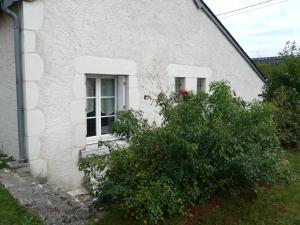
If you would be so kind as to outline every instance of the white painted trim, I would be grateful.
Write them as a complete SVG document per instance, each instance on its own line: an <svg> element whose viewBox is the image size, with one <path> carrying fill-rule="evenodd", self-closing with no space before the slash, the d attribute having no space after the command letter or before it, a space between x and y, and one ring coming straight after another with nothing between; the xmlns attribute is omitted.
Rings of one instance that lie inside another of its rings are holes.
<svg viewBox="0 0 300 225"><path fill-rule="evenodd" d="M78 73L90 74L117 75L124 75L135 76L137 73L137 65L134 61L122 59L118 59L104 58L92 56L83 56L75 59L75 67Z"/></svg>
<svg viewBox="0 0 300 225"><path fill-rule="evenodd" d="M116 78L120 78L120 76L126 76L126 86L122 97L124 102L126 98L126 108L139 109L139 94L137 78L137 64L131 60L121 59L105 58L93 56L82 56L74 59L74 65L77 72L76 79L74 79L73 86L74 96L82 97L80 96L84 94L86 89L85 82L85 76L91 77L106 76L115 76ZM110 141L118 139L113 135L106 135L99 137L91 137L87 138L85 135L81 134L76 136L76 141L79 143L86 143L87 145L91 144L98 143L99 139L104 140ZM86 113L79 113L83 115L80 120L80 124L84 124L86 127ZM71 107L71 115L77 113L79 110ZM125 79L117 86L125 85ZM75 93L79 90L81 94ZM80 107L83 109L86 107ZM124 106L124 103L121 104ZM84 100L85 103L85 97Z"/></svg>
<svg viewBox="0 0 300 225"><path fill-rule="evenodd" d="M128 77L126 88L127 96L127 102L126 107L131 108L137 110L139 109L139 94L137 78L136 73L137 75L137 65L134 61L130 60L123 59L105 58L93 56L82 56L75 59L74 62L75 67L78 73L84 75L107 75L118 76L123 75ZM86 90L83 82L82 84L82 90ZM73 91L76 92L76 90Z"/></svg>
<svg viewBox="0 0 300 225"><path fill-rule="evenodd" d="M206 67L194 66L185 65L173 64L169 64L167 70L168 75L172 77L185 77L196 78L210 78L212 73L210 68Z"/></svg>
<svg viewBox="0 0 300 225"><path fill-rule="evenodd" d="M110 117L114 117L115 121L117 117L118 105L117 106L118 98L118 93L117 78L119 77L113 76L96 76L92 75L92 76L87 75L87 78L91 78L95 79L95 89L96 93L95 98L93 97L95 99L96 107L95 116L91 118L96 120L96 136L87 137L88 144L89 142L93 143L103 137L105 139L110 138L111 134L101 134L102 128L102 120L103 116L101 115L102 101L103 97L101 94L101 89L102 85L101 84L104 79L110 79L114 80L115 89L114 96L109 96L110 99L114 99L115 105L115 107L114 116L108 116ZM86 97L87 100L91 97ZM87 116L86 119L90 119Z"/></svg>

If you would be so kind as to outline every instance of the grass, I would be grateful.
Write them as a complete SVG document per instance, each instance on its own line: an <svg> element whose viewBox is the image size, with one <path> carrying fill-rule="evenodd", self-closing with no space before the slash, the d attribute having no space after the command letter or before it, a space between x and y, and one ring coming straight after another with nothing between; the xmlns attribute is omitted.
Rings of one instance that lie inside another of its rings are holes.
<svg viewBox="0 0 300 225"><path fill-rule="evenodd" d="M1 157L4 157L4 155L0 154L0 169L6 168L7 166L7 162L5 160L1 160Z"/></svg>
<svg viewBox="0 0 300 225"><path fill-rule="evenodd" d="M289 156L293 169L296 175L296 181L291 184L279 185L270 189L271 188L264 188L256 195L243 194L233 195L223 199L215 199L207 203L198 206L191 210L192 217L188 218L178 217L179 218L174 218L167 224L174 225L300 225L300 153L290 153ZM105 215L102 219L92 221L92 225L134 225L135 222L124 218L122 211L116 210L112 210Z"/></svg>
<svg viewBox="0 0 300 225"><path fill-rule="evenodd" d="M0 169L6 168L7 166L7 165L6 161L1 161L0 159Z"/></svg>
<svg viewBox="0 0 300 225"><path fill-rule="evenodd" d="M38 218L38 217L32 214L24 207L19 204L8 192L0 183L0 225L42 225L42 224Z"/></svg>
<svg viewBox="0 0 300 225"><path fill-rule="evenodd" d="M0 225L43 225L40 221L37 216L33 215L29 210L24 207L20 205L18 201L14 199L4 187L4 186L0 184ZM7 160L0 160L0 169L6 168L7 166ZM5 156L0 154L0 158Z"/></svg>

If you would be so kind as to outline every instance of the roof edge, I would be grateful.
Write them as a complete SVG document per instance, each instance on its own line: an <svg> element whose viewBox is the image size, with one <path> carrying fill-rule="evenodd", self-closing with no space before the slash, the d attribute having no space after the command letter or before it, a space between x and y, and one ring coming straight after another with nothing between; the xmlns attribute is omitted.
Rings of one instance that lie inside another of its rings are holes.
<svg viewBox="0 0 300 225"><path fill-rule="evenodd" d="M222 23L215 15L211 10L204 2L203 0L193 0L197 7L198 8L203 10L206 14L218 28L225 36L227 39L235 48L246 61L250 66L257 74L261 80L265 83L267 82L267 80L265 76L259 69L248 55L238 43L228 30L225 27Z"/></svg>

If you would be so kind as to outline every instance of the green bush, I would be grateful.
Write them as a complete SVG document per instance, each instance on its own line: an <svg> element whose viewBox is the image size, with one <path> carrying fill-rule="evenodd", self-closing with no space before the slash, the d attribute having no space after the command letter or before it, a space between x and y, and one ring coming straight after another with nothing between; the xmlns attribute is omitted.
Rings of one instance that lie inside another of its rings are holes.
<svg viewBox="0 0 300 225"><path fill-rule="evenodd" d="M293 43L288 42L286 46L281 54L284 58L283 64L273 71L273 72L269 78L263 94L264 100L273 104L277 109L275 119L278 126L279 135L281 144L286 147L291 147L295 148L300 145L300 49Z"/></svg>
<svg viewBox="0 0 300 225"><path fill-rule="evenodd" d="M111 154L103 156L95 156L84 159L80 162L80 168L88 177L97 179L96 196L102 206L116 205L127 211L129 216L133 216L142 224L157 224L163 222L166 217L176 214L186 214L186 206L206 200L214 196L244 189L254 189L259 185L271 185L278 181L289 181L289 165L280 148L273 119L274 108L270 105L257 102L248 103L233 95L229 85L225 82L217 82L210 85L211 94L201 93L196 94L190 93L182 95L180 99L174 95L169 97L162 93L158 96L156 103L161 109L161 114L164 119L160 126L146 125L141 114L130 111L121 113L115 126L117 133L128 137L128 145L121 147L109 145Z"/></svg>

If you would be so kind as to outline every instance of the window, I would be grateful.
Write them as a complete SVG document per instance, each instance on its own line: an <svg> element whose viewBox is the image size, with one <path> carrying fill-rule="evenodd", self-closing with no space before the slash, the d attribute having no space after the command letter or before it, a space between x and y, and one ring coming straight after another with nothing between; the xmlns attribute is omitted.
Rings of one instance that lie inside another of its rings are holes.
<svg viewBox="0 0 300 225"><path fill-rule="evenodd" d="M206 90L206 79L204 78L198 78L197 81L197 92L205 92Z"/></svg>
<svg viewBox="0 0 300 225"><path fill-rule="evenodd" d="M115 121L116 117L117 101L117 95L118 79L114 77L96 77L87 77L86 82L86 102L87 100L86 106L87 128L87 137L90 138L92 137L97 138L107 135L111 134L111 130L112 126Z"/></svg>
<svg viewBox="0 0 300 225"><path fill-rule="evenodd" d="M177 94L180 90L185 89L185 78L180 77L176 77L175 80L175 91Z"/></svg>

